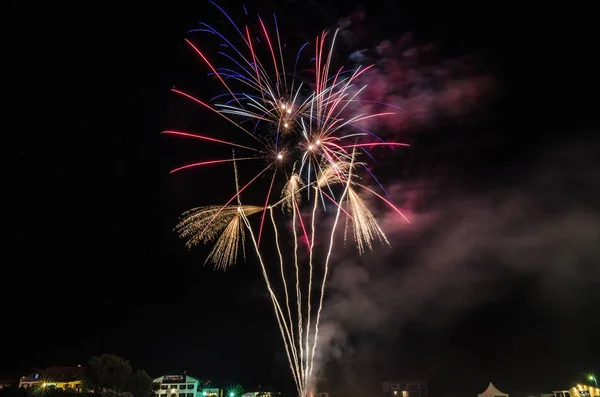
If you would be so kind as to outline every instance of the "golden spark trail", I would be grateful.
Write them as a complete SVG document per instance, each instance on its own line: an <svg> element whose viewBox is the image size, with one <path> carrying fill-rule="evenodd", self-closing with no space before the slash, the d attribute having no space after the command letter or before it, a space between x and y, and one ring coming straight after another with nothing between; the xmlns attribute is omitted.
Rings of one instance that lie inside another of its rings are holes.
<svg viewBox="0 0 600 397"><path fill-rule="evenodd" d="M276 206L281 203L283 211L290 213L294 202L293 200L296 200L296 202L300 202L301 198L301 192L303 189L303 183L300 178L298 174L293 173L284 187L282 191L282 199L276 203L271 206Z"/></svg>
<svg viewBox="0 0 600 397"><path fill-rule="evenodd" d="M257 241L248 220L242 212L242 218L248 229L259 261L265 282L273 303L275 313L284 342L287 355L290 362L290 367L292 367L291 358L288 343L286 339L286 333L289 339L289 332L287 329L285 321L282 321L283 317L283 314L275 294L271 286L264 262L257 245ZM303 395L303 389L299 388L300 395Z"/></svg>
<svg viewBox="0 0 600 397"><path fill-rule="evenodd" d="M240 222L240 216L235 216L228 225L214 245L209 255L208 255L205 263L211 260L214 264L216 269L220 270L224 270L232 264L236 260L238 252L238 248L240 244L244 245L244 233L242 224Z"/></svg>
<svg viewBox="0 0 600 397"><path fill-rule="evenodd" d="M351 209L355 241L360 255L365 252L365 247L372 251L372 241L377 237L382 241L389 245L389 242L370 211L355 191L351 188L348 189L348 203Z"/></svg>
<svg viewBox="0 0 600 397"><path fill-rule="evenodd" d="M234 180L235 184L236 192L238 207L242 208L241 198L240 194L239 175L238 173L237 162L233 162L234 174ZM246 259L245 240L245 235L241 239L242 251L244 259L245 260ZM235 149L232 149L232 158L235 159Z"/></svg>
<svg viewBox="0 0 600 397"><path fill-rule="evenodd" d="M296 297L297 303L298 325L298 334L300 354L300 361L301 375L304 375L304 350L302 344L302 303L300 287L300 280L298 258L298 240L296 220L297 215L296 200L295 186L292 186L291 196L292 204L292 226L294 238L294 261L296 280ZM303 382L303 377L301 376L299 381Z"/></svg>
<svg viewBox="0 0 600 397"><path fill-rule="evenodd" d="M236 194L238 206L241 206L240 188L239 185L239 177L237 165L237 162L234 162L233 167L234 165L234 179L236 191ZM232 149L232 158L235 159L235 151L236 150Z"/></svg>
<svg viewBox="0 0 600 397"><path fill-rule="evenodd" d="M316 211L318 203L318 185L315 189L315 196L311 220L311 240L309 252L309 280L307 298L307 314L306 339L306 346L305 348L308 353L309 350L310 321L311 317L311 298L312 290L313 268L313 253L314 249L315 229L315 219ZM309 378L309 373L307 371L305 378L308 382Z"/></svg>
<svg viewBox="0 0 600 397"><path fill-rule="evenodd" d="M343 240L344 242L344 246L346 246L347 240L347 236L348 226L350 219L350 217L348 216L346 216L344 228L344 235ZM346 208L348 209L348 204L346 204Z"/></svg>
<svg viewBox="0 0 600 397"><path fill-rule="evenodd" d="M271 167L271 165L268 165L249 182L243 187L237 191L235 195L231 198L225 204L215 215L211 221L207 224L205 230L200 234L203 234L210 225L214 219L218 217L221 211L225 208L236 198L238 198L241 193L257 179L261 175Z"/></svg>
<svg viewBox="0 0 600 397"><path fill-rule="evenodd" d="M293 343L292 344L292 351L294 358L295 371L300 375L300 368L298 367L298 363L297 350L295 344L295 337L291 309L289 301L289 294L287 286L287 282L285 277L284 268L284 263L282 254L279 243L278 229L276 225L273 212L273 208L269 206L270 216L272 221L273 229L275 234L275 238L276 246L280 261L280 266L282 281L284 288L285 297L286 301L286 306L288 314L288 318L290 326L290 331Z"/></svg>
<svg viewBox="0 0 600 397"><path fill-rule="evenodd" d="M262 213L257 243L260 247L260 242L261 240L264 221L264 220L268 206L268 203L271 193L277 172L277 168L275 168L268 191L266 197L263 214Z"/></svg>
<svg viewBox="0 0 600 397"><path fill-rule="evenodd" d="M319 322L322 309L326 282L329 269L329 261L331 256L333 245L335 232L341 210L341 205L337 209L335 220L331 232L328 252L326 257L323 281L321 285L321 291L315 326L315 334L311 356L311 365L309 373L309 377L312 376L315 350L318 340ZM352 154L352 159L350 163L346 185L343 193L339 201L343 203L351 182L356 148L354 148Z"/></svg>
<svg viewBox="0 0 600 397"><path fill-rule="evenodd" d="M263 207L253 206L228 206L224 209L217 206L209 206L201 207L190 210L183 214L182 219L174 229L180 236L189 238L187 244L188 248L201 242L207 243L216 240L215 244L205 263L211 260L216 268L223 270L230 266L236 260L239 244L244 250L244 243L243 239L244 233L242 226L239 221L239 215L241 212L249 216L262 211Z"/></svg>

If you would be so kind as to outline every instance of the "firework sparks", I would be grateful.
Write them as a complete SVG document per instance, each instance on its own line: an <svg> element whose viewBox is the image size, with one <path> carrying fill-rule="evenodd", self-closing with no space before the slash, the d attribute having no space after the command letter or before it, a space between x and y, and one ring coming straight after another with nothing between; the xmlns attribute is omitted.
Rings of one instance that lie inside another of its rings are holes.
<svg viewBox="0 0 600 397"><path fill-rule="evenodd" d="M304 187L304 183L298 174L294 174L290 178L283 188L281 196L283 201L281 205L283 211L288 213L288 214L292 212L292 208L296 203L300 204L302 195L301 192Z"/></svg>
<svg viewBox="0 0 600 397"><path fill-rule="evenodd" d="M241 215L249 216L261 212L264 207L254 206L236 206L232 205L224 208L220 206L210 206L195 208L184 213L180 222L175 229L179 236L187 240L186 245L190 248L200 243L210 243L216 240L208 259L214 264L217 269L225 269L236 261L239 247L244 244L244 233Z"/></svg>
<svg viewBox="0 0 600 397"><path fill-rule="evenodd" d="M352 223L354 231L354 235L357 248L360 254L364 253L366 247L372 251L372 241L377 238L389 245L389 242L380 228L372 213L364 203L360 197L353 188L348 188L348 201L352 218Z"/></svg>
<svg viewBox="0 0 600 397"><path fill-rule="evenodd" d="M175 230L189 247L202 243L214 245L207 259L218 269L226 269L238 260L240 247L245 254L244 240L250 238L267 287L299 396L306 397L315 389L314 364L319 335L319 324L335 240L335 233L341 217L353 227L355 244L359 254L371 249L375 240L389 244L375 217L361 197L360 191L367 191L383 201L408 221L393 203L359 181L358 171L364 168L385 191L366 163L357 161L359 151L373 159L369 151L381 146L388 150L409 145L397 142L387 142L359 126L360 121L393 113L370 113L352 114L350 104L360 100L365 87L356 87L357 78L373 66L366 66L350 71L340 67L333 74L332 53L337 35L337 30L331 38L324 32L314 41L314 80L309 84L297 78L296 71L306 44L291 56L286 56L275 17L275 34L269 30L269 22L259 18L261 40L246 26L238 27L222 8L211 2L221 11L239 34L240 48L234 45L236 40L227 38L208 24L202 23L201 31L208 32L219 39L231 53L219 52L227 64L221 67L209 61L217 58L202 51L190 40L185 39L195 55L199 56L226 92L206 102L179 90L172 90L219 116L253 139L250 144L180 131L164 131L165 134L194 139L199 143L227 145L237 150L253 152L238 158L200 161L176 168L172 172L206 166L233 163L236 192L224 205L198 207L184 213ZM272 171L259 206L242 204L241 194L268 170ZM280 206L282 211L278 216L291 221L293 252L287 252L281 245L282 238L274 208ZM257 160L267 165L240 189L237 161L242 161L249 167L257 163L244 160ZM275 284L263 258L263 251L274 248L279 258L280 290ZM328 216L333 202L335 216L331 228L320 237L319 217ZM273 228L275 244L260 244L264 228ZM315 241L327 241L325 258L317 257ZM261 212L259 225L254 229L248 218ZM302 266L300 251L304 249L308 251L308 266ZM274 203L272 191L282 186L281 195ZM262 45L268 56L262 60L257 48ZM311 201L309 211L303 212L301 205ZM363 142L370 136L375 137L378 142ZM268 209L271 222L264 223ZM255 129L244 126L250 120ZM288 64L288 59L295 60L293 65Z"/></svg>

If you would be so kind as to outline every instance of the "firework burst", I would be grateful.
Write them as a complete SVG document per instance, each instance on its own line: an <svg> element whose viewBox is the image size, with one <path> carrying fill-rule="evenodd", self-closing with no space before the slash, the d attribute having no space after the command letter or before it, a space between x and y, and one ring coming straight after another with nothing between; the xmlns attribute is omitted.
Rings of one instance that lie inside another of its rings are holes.
<svg viewBox="0 0 600 397"><path fill-rule="evenodd" d="M199 243L213 244L208 259L219 269L226 269L238 260L240 248L245 257L245 239L250 240L261 269L281 334L291 371L299 396L307 396L315 387L314 363L319 334L319 325L336 232L341 218L345 218L346 227L352 225L356 248L360 254L371 249L375 240L390 244L361 196L361 191L374 195L406 219L390 200L360 182L359 172L364 169L374 178L366 161L359 161L361 153L372 159L370 151L381 145L386 150L407 144L384 141L359 125L361 121L394 113L353 114L351 103L359 101L364 87L357 86L357 79L372 66L348 70L341 67L333 74L332 55L337 32L330 36L323 32L310 47L308 42L295 53L287 55L274 17L275 33L271 34L264 20L259 17L257 33L247 26L240 27L215 3L237 33L237 39L230 39L204 22L198 30L216 36L229 51L219 53L224 62L223 67L215 67L191 40L185 40L211 73L222 85L225 92L206 102L180 90L173 91L212 112L251 138L251 145L188 132L164 130L165 134L194 139L210 144L226 145L245 154L240 157L203 161L178 167L171 172L224 163L233 164L236 192L224 205L198 207L184 213L175 230L190 248ZM306 47L315 49L312 55L312 80L309 84L296 78L296 70ZM242 204L242 194L260 179L268 181L263 200L255 205ZM236 164L242 161L246 164L264 163L253 177L241 187ZM276 249L280 268L274 271L265 264L264 253L271 248ZM282 238L277 217L291 221L291 239ZM275 244L261 245L265 224L273 229ZM317 255L314 248L317 234L323 234L317 239L327 242L324 256ZM324 216L334 217L329 227L324 230L316 220ZM293 252L287 252L281 245L286 240L293 241ZM267 49L268 57L260 57L256 50L260 45ZM308 252L307 267L300 260L300 250ZM248 217L260 214L260 220L253 226ZM281 210L276 218L274 210L277 206ZM281 195L272 193L281 186ZM301 210L307 202L309 212Z"/></svg>
<svg viewBox="0 0 600 397"><path fill-rule="evenodd" d="M304 188L304 183L299 175L294 172L286 183L283 189L281 194L282 200L281 205L284 212L291 214L293 206L297 204L300 204L302 196L302 191Z"/></svg>
<svg viewBox="0 0 600 397"><path fill-rule="evenodd" d="M264 208L257 206L237 206L231 205L226 207L214 206L198 207L184 213L180 222L175 229L179 236L187 240L186 244L189 248L200 243L206 243L215 242L212 250L207 259L213 263L217 269L225 269L236 261L239 247L244 251L244 229L242 215L249 216L261 212Z"/></svg>
<svg viewBox="0 0 600 397"><path fill-rule="evenodd" d="M372 241L376 239L376 238L389 245L389 242L371 212L360 197L353 188L349 188L348 191L348 201L347 201L350 211L356 245L360 254L364 253L365 248L372 249Z"/></svg>

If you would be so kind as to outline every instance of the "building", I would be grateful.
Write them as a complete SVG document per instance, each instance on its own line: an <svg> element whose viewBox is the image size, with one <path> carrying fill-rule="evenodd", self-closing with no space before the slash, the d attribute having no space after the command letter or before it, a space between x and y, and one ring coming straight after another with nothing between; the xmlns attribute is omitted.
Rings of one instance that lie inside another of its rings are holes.
<svg viewBox="0 0 600 397"><path fill-rule="evenodd" d="M543 389L537 388L527 388L529 389L525 389L515 390L511 391L511 396L514 397L554 397L554 394Z"/></svg>
<svg viewBox="0 0 600 397"><path fill-rule="evenodd" d="M553 396L556 397L600 397L600 388L595 387L581 384L579 384L569 390L553 391Z"/></svg>
<svg viewBox="0 0 600 397"><path fill-rule="evenodd" d="M255 387L251 387L246 390L242 396L243 397L277 397L281 395L281 393L268 386L262 386L260 385Z"/></svg>
<svg viewBox="0 0 600 397"><path fill-rule="evenodd" d="M39 386L42 382L43 374L42 376L43 372L42 370L34 369L32 373L31 374L26 376L22 376L19 381L19 388L23 388L28 389L30 388Z"/></svg>
<svg viewBox="0 0 600 397"><path fill-rule="evenodd" d="M223 393L222 389L210 387L207 382L203 382L185 374L178 374L176 375L167 375L159 377L153 380L153 385L155 397L223 397Z"/></svg>
<svg viewBox="0 0 600 397"><path fill-rule="evenodd" d="M0 389L2 389L10 387L16 387L18 386L21 373L18 371L9 371L4 373L0 374Z"/></svg>
<svg viewBox="0 0 600 397"><path fill-rule="evenodd" d="M0 390L4 388L11 387L14 383L17 383L10 379L0 379Z"/></svg>
<svg viewBox="0 0 600 397"><path fill-rule="evenodd" d="M34 369L31 374L20 378L19 386L28 389L34 387L53 388L65 390L70 390L76 392L84 392L84 386L83 381L86 368L80 365L75 367L51 367L44 369Z"/></svg>
<svg viewBox="0 0 600 397"><path fill-rule="evenodd" d="M382 382L382 389L384 397L428 397L428 393L427 382L422 380L396 380L394 381L386 381Z"/></svg>

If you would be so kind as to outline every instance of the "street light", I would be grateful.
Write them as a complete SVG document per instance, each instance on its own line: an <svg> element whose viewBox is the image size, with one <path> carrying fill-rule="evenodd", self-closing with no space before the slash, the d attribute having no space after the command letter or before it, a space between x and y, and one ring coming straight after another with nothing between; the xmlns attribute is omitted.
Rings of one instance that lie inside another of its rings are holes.
<svg viewBox="0 0 600 397"><path fill-rule="evenodd" d="M588 380L593 381L595 383L596 387L598 387L598 383L596 377L593 375L589 375L588 378Z"/></svg>

